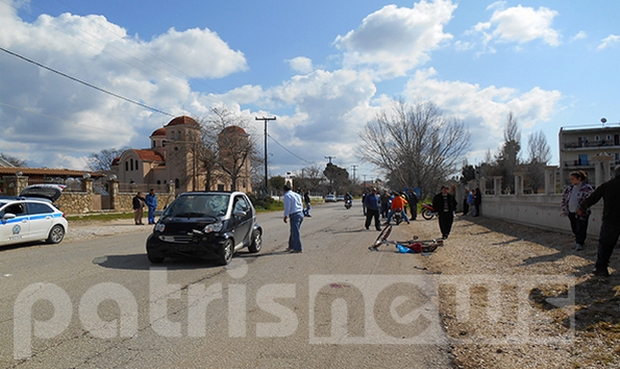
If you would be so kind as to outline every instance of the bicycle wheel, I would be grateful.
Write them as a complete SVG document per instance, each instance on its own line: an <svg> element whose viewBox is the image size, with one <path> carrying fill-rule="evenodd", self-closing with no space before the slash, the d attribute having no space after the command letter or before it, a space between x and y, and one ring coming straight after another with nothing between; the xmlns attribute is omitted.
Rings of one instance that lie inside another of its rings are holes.
<svg viewBox="0 0 620 369"><path fill-rule="evenodd" d="M385 242L391 233L392 229L392 225L388 223L380 233L373 245L373 247L379 246Z"/></svg>

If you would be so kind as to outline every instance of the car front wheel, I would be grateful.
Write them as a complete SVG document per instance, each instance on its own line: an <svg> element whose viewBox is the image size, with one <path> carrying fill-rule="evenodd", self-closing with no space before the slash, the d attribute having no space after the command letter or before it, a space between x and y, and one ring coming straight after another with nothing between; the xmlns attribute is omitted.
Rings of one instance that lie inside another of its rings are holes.
<svg viewBox="0 0 620 369"><path fill-rule="evenodd" d="M220 255L218 259L218 263L221 265L225 265L229 264L233 257L233 241L230 239L226 239L223 243L220 249Z"/></svg>
<svg viewBox="0 0 620 369"><path fill-rule="evenodd" d="M48 237L46 240L47 243L53 244L57 244L61 242L64 238L65 232L64 228L60 225L56 225L54 226L53 226L49 233Z"/></svg>

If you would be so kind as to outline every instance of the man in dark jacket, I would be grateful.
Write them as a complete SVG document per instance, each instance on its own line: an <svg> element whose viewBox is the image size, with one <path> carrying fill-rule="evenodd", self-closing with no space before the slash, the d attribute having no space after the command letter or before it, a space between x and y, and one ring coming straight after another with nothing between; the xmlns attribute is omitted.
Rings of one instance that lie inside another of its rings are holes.
<svg viewBox="0 0 620 369"><path fill-rule="evenodd" d="M379 213L381 207L379 195L378 197L377 193L377 189L373 188L371 192L364 197L364 205L366 209L366 216L365 227L368 231L372 218L374 218L375 226L376 230L380 231L381 230L380 226Z"/></svg>
<svg viewBox="0 0 620 369"><path fill-rule="evenodd" d="M136 225L143 225L142 219L143 215L143 208L145 204L145 198L143 197L141 192L139 192L133 197L132 201L132 204L134 212L134 221Z"/></svg>
<svg viewBox="0 0 620 369"><path fill-rule="evenodd" d="M411 221L416 220L417 216L417 204L419 200L419 199L413 188L409 188L407 199L408 200L411 214Z"/></svg>
<svg viewBox="0 0 620 369"><path fill-rule="evenodd" d="M453 195L448 192L448 186L441 186L441 192L434 196L432 203L434 208L438 215L439 226L442 234L443 239L447 239L451 230L454 218L454 213L456 209L457 203Z"/></svg>
<svg viewBox="0 0 620 369"><path fill-rule="evenodd" d="M595 204L603 197L603 209L602 222L600 230L597 257L593 274L597 276L609 276L608 265L613 251L620 235L620 166L616 166L614 170L615 177L597 187L594 192L583 201L579 207L578 214L585 214L588 208Z"/></svg>

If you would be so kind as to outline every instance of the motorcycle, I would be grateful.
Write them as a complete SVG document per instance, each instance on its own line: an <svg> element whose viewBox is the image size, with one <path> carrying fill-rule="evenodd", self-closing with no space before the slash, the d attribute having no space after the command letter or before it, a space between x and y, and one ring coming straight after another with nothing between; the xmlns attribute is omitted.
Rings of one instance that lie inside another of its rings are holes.
<svg viewBox="0 0 620 369"><path fill-rule="evenodd" d="M421 207L421 216L425 219L430 221L433 217L437 216L437 213L432 205L433 204L422 204Z"/></svg>
<svg viewBox="0 0 620 369"><path fill-rule="evenodd" d="M402 210L403 209L397 208L399 209L395 209L395 211L393 214L393 218L396 224L397 225L398 225L403 221Z"/></svg>
<svg viewBox="0 0 620 369"><path fill-rule="evenodd" d="M346 199L344 203L344 206L347 210L351 208L352 206L352 200L350 199Z"/></svg>

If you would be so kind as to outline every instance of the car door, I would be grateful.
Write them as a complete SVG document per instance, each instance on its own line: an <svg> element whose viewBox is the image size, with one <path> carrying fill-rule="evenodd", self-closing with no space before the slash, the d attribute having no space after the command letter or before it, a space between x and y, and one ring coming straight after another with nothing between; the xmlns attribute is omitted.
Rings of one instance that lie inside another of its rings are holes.
<svg viewBox="0 0 620 369"><path fill-rule="evenodd" d="M26 202L29 219L30 235L30 240L42 240L47 238L53 223L53 216L54 210L48 204L36 202Z"/></svg>
<svg viewBox="0 0 620 369"><path fill-rule="evenodd" d="M247 245L250 239L252 228L252 212L247 199L243 195L238 195L234 197L233 211L233 215L235 218L235 232L234 232L237 245L242 242ZM238 216L234 214L240 212L246 213L244 214L246 215Z"/></svg>
<svg viewBox="0 0 620 369"><path fill-rule="evenodd" d="M30 241L29 240L29 221L25 203L21 201L17 202L13 202L5 206L0 212L0 244L4 245ZM16 217L8 219L4 219L5 214L12 214Z"/></svg>

